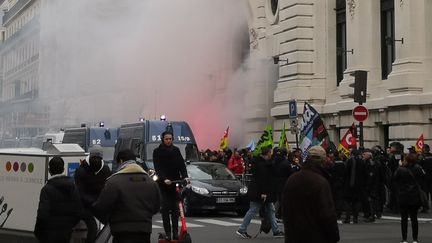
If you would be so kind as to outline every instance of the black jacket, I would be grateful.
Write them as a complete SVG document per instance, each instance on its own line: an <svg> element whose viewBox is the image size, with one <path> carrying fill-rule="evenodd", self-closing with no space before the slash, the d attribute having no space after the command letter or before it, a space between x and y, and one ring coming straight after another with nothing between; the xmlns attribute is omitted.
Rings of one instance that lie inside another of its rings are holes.
<svg viewBox="0 0 432 243"><path fill-rule="evenodd" d="M289 177L283 191L282 206L282 212L285 230L285 243L334 243L340 240L336 213L329 183L326 177L326 173L322 168L309 165L304 167L299 172L295 173Z"/></svg>
<svg viewBox="0 0 432 243"><path fill-rule="evenodd" d="M276 193L276 189L274 184L275 182L272 172L273 172L273 164L272 160L266 160L261 156L257 156L259 157L254 158L252 164L251 173L252 175L248 190L248 196L251 201L258 202L262 202L261 195L262 194L268 195L266 201L270 202L274 202L276 198L275 191Z"/></svg>
<svg viewBox="0 0 432 243"><path fill-rule="evenodd" d="M284 186L289 176L293 173L293 168L292 170L291 164L288 160L284 158L280 158L276 157L274 160L273 173L272 172L274 179L275 190L278 195L283 192L282 191Z"/></svg>
<svg viewBox="0 0 432 243"><path fill-rule="evenodd" d="M78 191L71 178L66 176L60 175L62 176L56 176L48 180L47 184L41 189L39 205L37 212L37 217L34 232L35 236L39 239L40 242L58 242L70 239L73 227L79 222L83 212L83 208L79 196Z"/></svg>
<svg viewBox="0 0 432 243"><path fill-rule="evenodd" d="M159 211L160 205L160 199L159 190L157 185L140 166L135 163L129 163L109 178L97 201L94 205L96 216L102 223L109 223L113 237L120 233L152 233L152 217Z"/></svg>
<svg viewBox="0 0 432 243"><path fill-rule="evenodd" d="M96 201L105 184L106 179L112 174L108 166L103 165L99 172L93 170L85 160L75 172L75 182L77 186L84 208L91 208L92 204Z"/></svg>
<svg viewBox="0 0 432 243"><path fill-rule="evenodd" d="M175 182L168 186L164 182L165 179L174 180L179 180L188 177L185 162L178 147L173 145L168 147L162 144L153 151L153 160L156 173L159 179L158 179L160 190L165 191L170 191L175 192Z"/></svg>
<svg viewBox="0 0 432 243"><path fill-rule="evenodd" d="M399 204L402 205L421 206L421 201L420 195L416 181L420 187L422 186L424 177L424 171L419 165L415 164L407 167L400 166L396 171L393 178L395 183L397 187Z"/></svg>

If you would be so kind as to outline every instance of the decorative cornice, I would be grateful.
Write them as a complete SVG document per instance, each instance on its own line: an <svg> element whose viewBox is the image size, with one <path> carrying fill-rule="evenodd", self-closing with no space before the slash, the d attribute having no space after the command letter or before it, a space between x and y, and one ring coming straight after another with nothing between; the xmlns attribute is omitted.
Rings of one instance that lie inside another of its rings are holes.
<svg viewBox="0 0 432 243"><path fill-rule="evenodd" d="M258 35L257 31L253 28L251 28L250 31L250 38L251 36L250 40L251 40L250 44L253 49L257 49L258 47Z"/></svg>
<svg viewBox="0 0 432 243"><path fill-rule="evenodd" d="M352 20L354 17L355 12L356 4L355 0L348 0L347 3L349 10L349 12Z"/></svg>

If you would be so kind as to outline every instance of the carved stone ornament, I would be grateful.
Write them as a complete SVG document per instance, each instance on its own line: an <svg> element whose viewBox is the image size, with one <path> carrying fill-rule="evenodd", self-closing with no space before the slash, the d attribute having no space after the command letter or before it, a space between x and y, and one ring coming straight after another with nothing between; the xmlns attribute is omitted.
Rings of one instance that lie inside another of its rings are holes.
<svg viewBox="0 0 432 243"><path fill-rule="evenodd" d="M401 8L404 4L404 0L400 0L400 6Z"/></svg>
<svg viewBox="0 0 432 243"><path fill-rule="evenodd" d="M348 3L349 12L352 20L354 17L355 12L356 4L355 0L348 0L347 5Z"/></svg>
<svg viewBox="0 0 432 243"><path fill-rule="evenodd" d="M254 28L251 28L250 31L250 38L251 36L250 40L251 40L250 44L253 49L257 49L258 47L258 34Z"/></svg>

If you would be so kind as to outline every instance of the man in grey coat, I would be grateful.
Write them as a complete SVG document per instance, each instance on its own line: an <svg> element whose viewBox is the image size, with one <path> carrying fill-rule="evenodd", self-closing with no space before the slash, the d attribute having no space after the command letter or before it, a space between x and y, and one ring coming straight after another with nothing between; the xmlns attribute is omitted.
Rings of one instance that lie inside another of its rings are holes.
<svg viewBox="0 0 432 243"><path fill-rule="evenodd" d="M149 176L135 161L135 156L131 150L123 150L118 153L116 160L119 164L119 168L118 172L109 177L97 201L94 205L95 211L98 218L104 224L109 223L113 237L113 243L132 242L137 242L150 243L150 237L152 230L152 217L160 210L160 197L158 185Z"/></svg>

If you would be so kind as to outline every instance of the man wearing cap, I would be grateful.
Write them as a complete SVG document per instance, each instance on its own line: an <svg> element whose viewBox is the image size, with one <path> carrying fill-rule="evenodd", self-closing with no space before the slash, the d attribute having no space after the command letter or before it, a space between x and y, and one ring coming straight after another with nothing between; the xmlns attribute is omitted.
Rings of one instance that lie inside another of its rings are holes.
<svg viewBox="0 0 432 243"><path fill-rule="evenodd" d="M106 179L112 174L108 166L104 164L103 157L103 148L99 145L95 145L89 149L89 154L83 162L82 160L79 168L75 172L75 183L77 186L83 205L85 209L85 213L83 219L86 224L87 228L87 234L86 243L94 242L97 232L97 225L92 212L92 205L97 199L104 186Z"/></svg>
<svg viewBox="0 0 432 243"><path fill-rule="evenodd" d="M289 177L283 191L282 206L283 218L285 230L285 243L307 243L311 242L330 243L334 243L340 240L336 213L331 190L327 177L328 175L323 168L326 158L326 151L320 146L313 146L308 150L308 154L301 171L295 173Z"/></svg>

